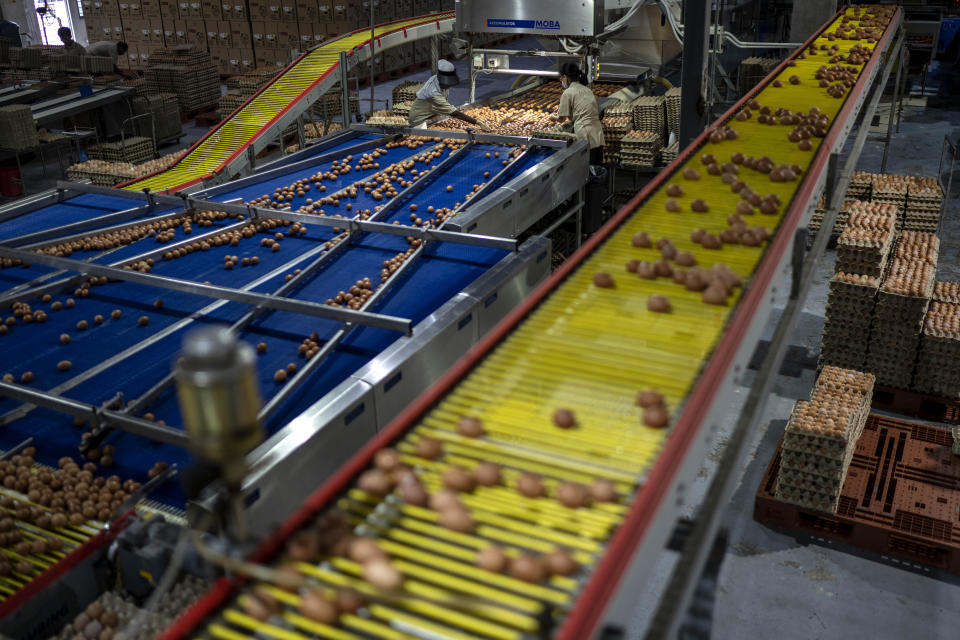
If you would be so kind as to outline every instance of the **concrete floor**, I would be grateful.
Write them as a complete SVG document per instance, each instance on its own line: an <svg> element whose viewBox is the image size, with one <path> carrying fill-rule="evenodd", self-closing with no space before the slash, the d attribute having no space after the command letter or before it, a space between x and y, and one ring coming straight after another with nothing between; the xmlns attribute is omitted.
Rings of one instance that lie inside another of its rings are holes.
<svg viewBox="0 0 960 640"><path fill-rule="evenodd" d="M740 484L722 520L729 533L729 545L719 574L711 635L714 640L775 637L779 640L858 638L955 637L960 624L960 577L916 565L910 566L837 543L796 538L758 524L752 519L753 497L795 401L808 396L812 383L830 277L833 273L834 254L831 250L820 266L791 345L791 354L802 354L781 371L750 447ZM912 95L906 105L899 133L893 134L886 172L930 176L936 175L944 135L955 141L960 137L959 71L936 67L928 74L926 96L920 96L919 83L912 83ZM956 180L945 211L942 228L938 280L960 280L960 200L960 180ZM640 597L627 638L640 639L675 562L677 554L665 553ZM723 453L726 436L721 433L718 446L706 457L694 490L702 496ZM879 172L883 146L877 133L866 144L857 169ZM728 435L756 372L749 372L729 404ZM772 335L772 321L765 337Z"/></svg>

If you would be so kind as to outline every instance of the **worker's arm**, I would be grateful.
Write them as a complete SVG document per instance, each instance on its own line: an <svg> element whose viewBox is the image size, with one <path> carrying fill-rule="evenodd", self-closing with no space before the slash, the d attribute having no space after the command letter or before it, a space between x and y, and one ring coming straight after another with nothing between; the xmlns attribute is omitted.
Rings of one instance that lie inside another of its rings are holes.
<svg viewBox="0 0 960 640"><path fill-rule="evenodd" d="M479 127L487 133L493 130L486 124L475 119L459 110L456 110L448 115Z"/></svg>
<svg viewBox="0 0 960 640"><path fill-rule="evenodd" d="M430 99L433 112L439 114L445 114L473 125L478 126L485 131L491 131L489 126L464 113L451 104L444 96L437 96Z"/></svg>

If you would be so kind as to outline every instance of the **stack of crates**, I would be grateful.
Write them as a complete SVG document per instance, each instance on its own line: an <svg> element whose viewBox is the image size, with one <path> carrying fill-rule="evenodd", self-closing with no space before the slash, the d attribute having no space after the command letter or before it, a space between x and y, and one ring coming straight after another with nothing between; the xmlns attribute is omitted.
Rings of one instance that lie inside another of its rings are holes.
<svg viewBox="0 0 960 640"><path fill-rule="evenodd" d="M36 148L39 144L37 129L30 107L26 105L8 105L0 107L0 148L16 151Z"/></svg>

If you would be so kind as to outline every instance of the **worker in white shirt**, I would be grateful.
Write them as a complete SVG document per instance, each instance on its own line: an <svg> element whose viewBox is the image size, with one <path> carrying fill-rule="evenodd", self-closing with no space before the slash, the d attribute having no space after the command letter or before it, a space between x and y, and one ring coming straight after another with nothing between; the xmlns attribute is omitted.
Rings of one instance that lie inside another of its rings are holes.
<svg viewBox="0 0 960 640"><path fill-rule="evenodd" d="M416 94L416 98L411 105L408 120L410 127L426 128L428 120L436 116L447 115L480 127L484 131L488 132L492 129L487 125L462 112L449 102L447 98L450 88L459 84L460 80L452 63L446 60L438 60L438 73L430 78Z"/></svg>
<svg viewBox="0 0 960 640"><path fill-rule="evenodd" d="M86 53L88 56L109 57L112 61L115 74L124 75L118 66L117 62L119 57L125 55L129 48L126 42L100 41L86 47Z"/></svg>
<svg viewBox="0 0 960 640"><path fill-rule="evenodd" d="M597 100L591 89L586 86L587 82L585 75L575 63L567 62L560 69L560 80L564 90L561 97L557 113L550 116L562 124L569 119L577 139L587 140L590 150L590 165L599 165L603 164L603 147L605 142L599 112Z"/></svg>

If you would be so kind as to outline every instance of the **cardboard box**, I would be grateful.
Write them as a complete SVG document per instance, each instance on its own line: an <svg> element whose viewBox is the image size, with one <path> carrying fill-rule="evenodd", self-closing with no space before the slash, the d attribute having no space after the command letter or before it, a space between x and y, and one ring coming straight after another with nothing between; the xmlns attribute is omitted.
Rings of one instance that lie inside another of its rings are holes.
<svg viewBox="0 0 960 640"><path fill-rule="evenodd" d="M280 20L294 23L298 22L297 9L297 0L280 0Z"/></svg>
<svg viewBox="0 0 960 640"><path fill-rule="evenodd" d="M269 7L268 9L268 0L249 0L248 11L249 9L249 17L251 21L266 21L268 18Z"/></svg>
<svg viewBox="0 0 960 640"><path fill-rule="evenodd" d="M217 22L218 46L222 48L228 48L234 46L232 41L231 24L230 22L221 20Z"/></svg>
<svg viewBox="0 0 960 640"><path fill-rule="evenodd" d="M266 49L271 51L271 56L279 47L279 24L275 22L264 22L264 46Z"/></svg>
<svg viewBox="0 0 960 640"><path fill-rule="evenodd" d="M317 19L321 22L330 22L334 20L333 7L333 3L321 0L318 4Z"/></svg>
<svg viewBox="0 0 960 640"><path fill-rule="evenodd" d="M252 28L250 22L243 20L233 20L229 22L232 46L244 49L252 49L253 45L252 36Z"/></svg>
<svg viewBox="0 0 960 640"><path fill-rule="evenodd" d="M185 21L186 29L186 40L185 44L193 44L204 50L208 50L207 41L207 35L205 21L196 19L189 19Z"/></svg>
<svg viewBox="0 0 960 640"><path fill-rule="evenodd" d="M99 0L102 12L102 15L109 17L120 17L119 5L117 0Z"/></svg>
<svg viewBox="0 0 960 640"><path fill-rule="evenodd" d="M161 10L160 0L140 0L140 3L143 17L148 18L162 18L164 14L161 14ZM171 16L168 14L170 20L174 19L177 16Z"/></svg>
<svg viewBox="0 0 960 640"><path fill-rule="evenodd" d="M208 51L211 51L219 47L219 40L218 21L204 21L205 27L205 45Z"/></svg>
<svg viewBox="0 0 960 640"><path fill-rule="evenodd" d="M227 51L223 50L218 47L211 47L209 50L209 54L211 58L211 62L217 67L219 73L223 74L228 73Z"/></svg>
<svg viewBox="0 0 960 640"><path fill-rule="evenodd" d="M313 29L313 36L314 40L313 45L315 46L321 44L328 39L326 32L326 25L322 23L315 23L312 25Z"/></svg>
<svg viewBox="0 0 960 640"><path fill-rule="evenodd" d="M280 21L282 12L281 0L262 0L266 9L265 20L270 21Z"/></svg>
<svg viewBox="0 0 960 640"><path fill-rule="evenodd" d="M152 43L153 39L152 26L149 19L140 18L140 19L133 20L139 43L144 44Z"/></svg>
<svg viewBox="0 0 960 640"><path fill-rule="evenodd" d="M251 18L247 7L247 3L243 0L221 0L221 11L225 19L234 20L247 20Z"/></svg>
<svg viewBox="0 0 960 640"><path fill-rule="evenodd" d="M143 17L142 10L142 6L139 0L130 0L129 5L129 14L131 17L135 17L139 18Z"/></svg>
<svg viewBox="0 0 960 640"><path fill-rule="evenodd" d="M201 8L202 16L205 21L216 21L221 19L222 17L220 6L220 0L201 0Z"/></svg>
<svg viewBox="0 0 960 640"><path fill-rule="evenodd" d="M251 21L250 23L251 47L258 50L265 48L264 33L264 21Z"/></svg>
<svg viewBox="0 0 960 640"><path fill-rule="evenodd" d="M164 27L161 18L144 18L148 21L150 29L150 42L155 45L163 46L165 43L165 38Z"/></svg>
<svg viewBox="0 0 960 640"><path fill-rule="evenodd" d="M313 43L313 29L311 24L307 23L300 23L298 31L299 33L299 43L298 47L300 51L305 51L311 47Z"/></svg>
<svg viewBox="0 0 960 640"><path fill-rule="evenodd" d="M299 38L299 29L295 23L281 22L277 27L277 48L285 54L287 50L298 50L300 45Z"/></svg>
<svg viewBox="0 0 960 640"><path fill-rule="evenodd" d="M240 63L240 73L246 73L255 69L256 67L256 59L254 53L254 49L251 47L244 47L240 49L239 59Z"/></svg>
<svg viewBox="0 0 960 640"><path fill-rule="evenodd" d="M123 24L119 16L108 18L109 22L109 30L110 36L108 39L116 42L124 40Z"/></svg>
<svg viewBox="0 0 960 640"><path fill-rule="evenodd" d="M81 0L81 6L85 19L90 18L97 18L103 16L102 3L98 2L94 2L94 0Z"/></svg>
<svg viewBox="0 0 960 640"><path fill-rule="evenodd" d="M318 4L317 0L297 0L296 5L297 18L301 28L307 24L311 24L318 21Z"/></svg>
<svg viewBox="0 0 960 640"><path fill-rule="evenodd" d="M328 24L327 27L327 36L339 36L350 32L354 30L350 25L350 24L344 21L336 21Z"/></svg>

